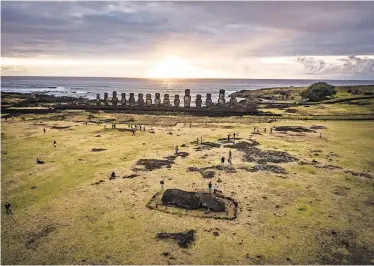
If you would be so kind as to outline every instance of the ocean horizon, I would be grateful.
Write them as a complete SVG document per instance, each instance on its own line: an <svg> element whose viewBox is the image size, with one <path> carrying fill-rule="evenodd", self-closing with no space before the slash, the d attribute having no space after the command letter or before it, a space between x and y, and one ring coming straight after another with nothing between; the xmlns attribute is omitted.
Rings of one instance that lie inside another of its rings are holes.
<svg viewBox="0 0 374 266"><path fill-rule="evenodd" d="M126 93L127 99L130 93L134 93L136 99L139 92L144 94L151 93L154 100L155 93L160 93L163 100L163 94L169 94L171 99L174 99L174 95L178 94L183 97L185 89L190 89L192 98L194 100L197 94L201 94L204 101L207 93L211 93L214 101L218 100L218 93L220 89L225 89L227 97L232 93L242 90L253 90L265 88L280 87L285 88L293 86L294 87L308 86L315 82L324 81L336 85L370 85L374 84L374 80L351 80L297 79L223 79L209 78L187 79L158 79L136 78L108 77L62 77L40 76L1 76L1 92L8 92L31 93L41 93L58 96L85 97L89 99L95 99L97 93L103 98L104 92L108 92L110 98L113 91L117 91L117 94Z"/></svg>

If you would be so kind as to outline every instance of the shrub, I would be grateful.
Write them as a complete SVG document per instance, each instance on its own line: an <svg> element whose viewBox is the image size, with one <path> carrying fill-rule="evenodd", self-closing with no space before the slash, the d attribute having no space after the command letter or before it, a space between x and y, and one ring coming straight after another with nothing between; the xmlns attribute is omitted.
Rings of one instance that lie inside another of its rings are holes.
<svg viewBox="0 0 374 266"><path fill-rule="evenodd" d="M309 86L307 90L303 91L300 95L304 98L310 99L308 100L311 101L319 101L327 99L327 96L331 96L336 95L336 90L334 85L328 84L325 82L318 82Z"/></svg>

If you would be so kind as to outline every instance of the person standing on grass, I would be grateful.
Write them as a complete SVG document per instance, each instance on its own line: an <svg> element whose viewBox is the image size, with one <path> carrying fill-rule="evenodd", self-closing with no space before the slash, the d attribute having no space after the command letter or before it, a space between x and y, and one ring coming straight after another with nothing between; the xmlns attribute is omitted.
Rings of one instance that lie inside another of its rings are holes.
<svg viewBox="0 0 374 266"><path fill-rule="evenodd" d="M237 133L234 133L233 135L233 139L235 142L236 134Z"/></svg>
<svg viewBox="0 0 374 266"><path fill-rule="evenodd" d="M211 194L212 186L211 180L208 185L209 194L210 192Z"/></svg>
<svg viewBox="0 0 374 266"><path fill-rule="evenodd" d="M203 142L202 137L200 137L200 144L204 143Z"/></svg>
<svg viewBox="0 0 374 266"><path fill-rule="evenodd" d="M271 127L270 130L270 134L272 134L273 129Z"/></svg>
<svg viewBox="0 0 374 266"><path fill-rule="evenodd" d="M54 140L53 145L56 149L57 144L55 140Z"/></svg>
<svg viewBox="0 0 374 266"><path fill-rule="evenodd" d="M218 189L217 183L215 183L213 187L213 193L216 194Z"/></svg>
<svg viewBox="0 0 374 266"><path fill-rule="evenodd" d="M320 133L319 138L323 137L322 136L322 133Z"/></svg>
<svg viewBox="0 0 374 266"><path fill-rule="evenodd" d="M164 189L164 181L162 180L160 182L162 192Z"/></svg>
<svg viewBox="0 0 374 266"><path fill-rule="evenodd" d="M6 210L8 215L11 214L12 214L12 212L10 208L11 206L9 202L6 202L5 205Z"/></svg>
<svg viewBox="0 0 374 266"><path fill-rule="evenodd" d="M175 150L175 154L178 155L179 151L178 145L176 145Z"/></svg>
<svg viewBox="0 0 374 266"><path fill-rule="evenodd" d="M231 160L232 158L232 153L230 149L229 151L229 155L228 159Z"/></svg>
<svg viewBox="0 0 374 266"><path fill-rule="evenodd" d="M225 159L226 158L222 156L221 159L221 166L224 166Z"/></svg>
<svg viewBox="0 0 374 266"><path fill-rule="evenodd" d="M46 129L44 127L43 132L46 133Z"/></svg>
<svg viewBox="0 0 374 266"><path fill-rule="evenodd" d="M230 138L231 134L228 134L228 138L227 141L230 141Z"/></svg>

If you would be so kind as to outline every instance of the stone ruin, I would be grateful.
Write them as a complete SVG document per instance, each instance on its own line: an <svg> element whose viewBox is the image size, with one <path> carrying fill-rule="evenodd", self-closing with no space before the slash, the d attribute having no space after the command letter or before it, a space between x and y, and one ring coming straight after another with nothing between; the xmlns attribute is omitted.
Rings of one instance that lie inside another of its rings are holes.
<svg viewBox="0 0 374 266"><path fill-rule="evenodd" d="M160 93L156 93L155 96L155 98L154 102L156 107L160 107L161 104Z"/></svg>
<svg viewBox="0 0 374 266"><path fill-rule="evenodd" d="M116 91L113 91L112 98L112 105L116 106L118 102L117 93Z"/></svg>
<svg viewBox="0 0 374 266"><path fill-rule="evenodd" d="M135 98L134 93L130 93L128 101L126 98L126 93L121 93L121 98L120 103L116 93L118 92L114 91L112 93L112 99L110 100L107 92L104 93L104 97L103 99L104 105L110 105L115 106L119 105L126 106L145 106L149 107L153 106L158 107L164 106L165 107L169 107L173 106L179 108L181 104L180 96L178 94L174 95L174 100L172 105L169 94L164 94L163 102L160 93L155 93L155 99L153 105L151 94L146 94L146 98L145 101L142 93L138 93L138 102ZM218 107L233 107L237 106L237 100L235 96L231 95L228 103L226 103L225 96L225 90L221 89L219 92ZM183 100L183 107L191 107L191 97L190 90L186 88L185 93ZM209 108L217 105L213 103L212 98L212 94L206 94L205 107ZM196 108L203 108L203 100L201 94L197 94L195 101ZM101 105L102 101L100 98L100 94L96 94L96 105ZM81 99L78 103L84 103Z"/></svg>
<svg viewBox="0 0 374 266"><path fill-rule="evenodd" d="M219 92L218 106L219 105L221 107L225 107L226 100L225 99L225 90L221 89Z"/></svg>
<svg viewBox="0 0 374 266"><path fill-rule="evenodd" d="M146 106L149 107L152 105L152 101L151 94L146 94Z"/></svg>
<svg viewBox="0 0 374 266"><path fill-rule="evenodd" d="M213 106L213 102L211 98L211 94L209 92L206 96L206 107L212 107Z"/></svg>
<svg viewBox="0 0 374 266"><path fill-rule="evenodd" d="M99 105L100 105L101 101L100 98L100 94L96 94L96 104Z"/></svg>
<svg viewBox="0 0 374 266"><path fill-rule="evenodd" d="M235 96L233 95L229 96L231 97L229 103L230 107L232 107L236 106L237 102L237 100Z"/></svg>
<svg viewBox="0 0 374 266"><path fill-rule="evenodd" d="M184 107L190 107L191 100L190 91L191 90L187 89L185 90L184 103Z"/></svg>
<svg viewBox="0 0 374 266"><path fill-rule="evenodd" d="M145 104L144 97L143 99L143 95L144 94L140 93L138 95L138 106L144 106Z"/></svg>
<svg viewBox="0 0 374 266"><path fill-rule="evenodd" d="M121 93L121 105L126 105L126 93Z"/></svg>
<svg viewBox="0 0 374 266"><path fill-rule="evenodd" d="M174 105L175 107L179 107L180 105L180 101L178 93L177 95L176 93L174 101Z"/></svg>
<svg viewBox="0 0 374 266"><path fill-rule="evenodd" d="M202 108L202 101L201 96L202 95L198 94L196 96L196 102L195 100L196 107L200 108L201 106Z"/></svg>
<svg viewBox="0 0 374 266"><path fill-rule="evenodd" d="M169 94L164 94L164 103L163 101L164 105L165 106L170 106L170 103Z"/></svg>
<svg viewBox="0 0 374 266"><path fill-rule="evenodd" d="M105 105L109 105L108 93L106 91L104 94L104 103Z"/></svg>

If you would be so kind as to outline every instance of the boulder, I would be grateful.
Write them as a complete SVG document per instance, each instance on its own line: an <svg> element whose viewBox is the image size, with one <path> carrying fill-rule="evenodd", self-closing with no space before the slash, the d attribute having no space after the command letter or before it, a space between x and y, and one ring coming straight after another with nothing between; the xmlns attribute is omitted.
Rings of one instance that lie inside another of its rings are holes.
<svg viewBox="0 0 374 266"><path fill-rule="evenodd" d="M225 211L225 203L221 200L213 196L212 194L208 193L200 193L199 198L199 200L202 206L211 210L212 211L221 212Z"/></svg>

